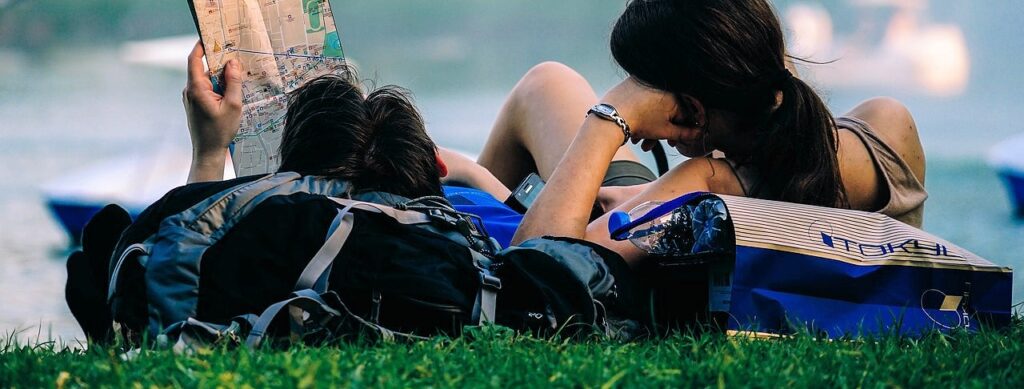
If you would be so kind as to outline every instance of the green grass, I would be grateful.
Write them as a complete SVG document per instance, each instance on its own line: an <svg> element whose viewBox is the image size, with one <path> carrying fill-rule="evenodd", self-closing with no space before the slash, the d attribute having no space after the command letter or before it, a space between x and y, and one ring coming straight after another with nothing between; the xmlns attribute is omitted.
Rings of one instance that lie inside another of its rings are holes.
<svg viewBox="0 0 1024 389"><path fill-rule="evenodd" d="M410 344L346 345L324 348L296 347L286 350L251 351L222 347L189 356L177 356L168 351L147 351L131 361L123 361L116 350L97 348L82 351L0 344L0 387L143 387L160 386L211 387L396 387L448 386L493 387L545 386L576 387L698 386L813 387L917 387L930 386L985 387L992 386L1021 387L1024 382L1024 326L1019 322L1006 331L972 334L930 335L920 339L892 338L870 341L823 341L804 336L778 340L752 340L715 335L695 336L681 335L638 343L551 341L514 334L494 327L475 332L475 336L455 340L439 339Z"/></svg>

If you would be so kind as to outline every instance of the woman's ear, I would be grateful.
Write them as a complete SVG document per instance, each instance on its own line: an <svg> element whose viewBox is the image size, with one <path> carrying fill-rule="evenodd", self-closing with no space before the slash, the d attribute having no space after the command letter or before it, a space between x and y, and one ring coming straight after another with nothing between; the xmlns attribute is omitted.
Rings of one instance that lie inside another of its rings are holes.
<svg viewBox="0 0 1024 389"><path fill-rule="evenodd" d="M439 150L435 149L435 154L436 164L439 175L439 177L443 178L448 176L448 168L446 164L442 158Z"/></svg>
<svg viewBox="0 0 1024 389"><path fill-rule="evenodd" d="M703 128L707 123L707 113L702 103L692 96L687 95L683 95L679 100L680 109L685 116L681 118L682 122L678 124L683 126L697 128Z"/></svg>
<svg viewBox="0 0 1024 389"><path fill-rule="evenodd" d="M707 112L702 104L696 99L688 95L677 96L678 115L670 120L677 128L678 134L675 139L668 139L669 145L674 147L681 143L693 144L700 141L706 136L707 123Z"/></svg>

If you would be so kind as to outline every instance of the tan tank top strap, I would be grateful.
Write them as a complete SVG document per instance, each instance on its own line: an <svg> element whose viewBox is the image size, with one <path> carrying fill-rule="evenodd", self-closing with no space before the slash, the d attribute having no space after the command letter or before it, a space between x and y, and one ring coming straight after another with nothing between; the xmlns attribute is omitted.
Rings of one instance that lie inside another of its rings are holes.
<svg viewBox="0 0 1024 389"><path fill-rule="evenodd" d="M878 137L869 124L857 118L851 117L837 117L836 121L837 127L848 129L858 137L864 145L879 171L883 176L888 188L889 198L883 207L878 212L891 216L912 225L920 226L922 205L927 198L927 193L923 185L903 158L888 145Z"/></svg>

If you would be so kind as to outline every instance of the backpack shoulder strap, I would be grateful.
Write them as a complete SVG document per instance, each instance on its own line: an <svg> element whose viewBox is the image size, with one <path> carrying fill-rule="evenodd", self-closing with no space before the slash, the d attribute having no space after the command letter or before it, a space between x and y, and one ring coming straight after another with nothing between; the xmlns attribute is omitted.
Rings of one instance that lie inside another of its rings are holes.
<svg viewBox="0 0 1024 389"><path fill-rule="evenodd" d="M327 276L334 261L340 253L352 231L354 217L349 213L356 204L350 204L339 210L328 231L327 237L323 245L309 262L297 280L294 290L314 289L321 294L327 291Z"/></svg>
<svg viewBox="0 0 1024 389"><path fill-rule="evenodd" d="M265 200L274 196L298 193L307 193L334 196L348 192L352 186L346 181L335 180L312 176L303 177L294 172L285 172L268 176L253 182L229 189L204 201L173 217L181 226L218 240L239 221Z"/></svg>
<svg viewBox="0 0 1024 389"><path fill-rule="evenodd" d="M401 224L412 225L426 224L432 221L428 215L422 212L404 210L400 210L390 206L379 204L355 200L335 197L329 197L329 199L346 208L358 209L374 213L382 214L391 218Z"/></svg>

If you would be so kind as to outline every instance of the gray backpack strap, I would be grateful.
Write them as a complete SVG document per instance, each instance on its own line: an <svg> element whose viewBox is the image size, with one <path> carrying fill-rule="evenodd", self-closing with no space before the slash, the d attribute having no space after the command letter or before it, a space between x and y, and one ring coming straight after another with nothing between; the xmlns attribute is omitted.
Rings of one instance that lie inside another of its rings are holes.
<svg viewBox="0 0 1024 389"><path fill-rule="evenodd" d="M227 338L232 339L236 339L242 333L242 328L238 320L233 320L229 323L225 325L203 322L190 317L185 321L177 324L175 329L169 329L169 331L177 332L177 340L171 347L175 354L182 355L191 355L201 348L208 345L214 341ZM158 345L167 346L168 337L165 334L158 336Z"/></svg>
<svg viewBox="0 0 1024 389"><path fill-rule="evenodd" d="M456 225L458 220L452 214L462 214L457 211L430 206L409 206L409 209L398 209L390 206L348 199L330 198L334 201L343 206L354 203L358 204L355 208L388 216L402 224L415 225L426 230L446 237L452 241L474 250L482 250L481 244L493 252L500 251L500 246L495 239L486 239L481 242L468 239L463 232L441 229L433 225L432 219L444 220L447 224Z"/></svg>
<svg viewBox="0 0 1024 389"><path fill-rule="evenodd" d="M347 199L330 197L332 201L344 206L333 221L324 244L309 262L296 282L295 290L313 289L319 293L326 292L329 270L334 261L341 251L352 230L354 218L350 211L354 209L358 209L383 214L403 224L422 224L431 222L429 217L419 212L406 211L398 210L388 206Z"/></svg>
<svg viewBox="0 0 1024 389"><path fill-rule="evenodd" d="M354 314L332 293L321 294L309 289L292 292L292 297L269 306L257 319L250 321L252 327L246 340L246 346L250 348L258 347L261 343L273 321L285 308L289 309L292 322L292 337L298 339L303 334L295 331L302 331L302 323L295 323L303 317L302 313L308 313L312 321L323 324L327 322L326 317L339 317L353 320L363 326L376 332L384 341L389 342L399 339L416 340L426 340L427 338L410 334L393 331L368 321ZM325 300L323 296L334 296L332 300L338 308L333 307Z"/></svg>
<svg viewBox="0 0 1024 389"><path fill-rule="evenodd" d="M493 323L496 318L496 303L497 293L501 288L501 280L491 272L491 260L473 248L472 242L468 242L461 236L453 236L430 226L431 218L428 214L419 211L401 210L388 206L347 199L331 198L334 202L347 207L343 210L347 211L352 208L383 214L402 224L413 225L421 225L433 231L449 237L452 240L464 244L472 256L475 266L479 269L481 286L476 299L471 319L477 324ZM300 280L305 279L306 271L304 271ZM316 267L321 268L326 269L325 265Z"/></svg>
<svg viewBox="0 0 1024 389"><path fill-rule="evenodd" d="M111 273L108 288L107 302L110 303L113 298L116 291L119 286L119 282L120 274L126 260L131 257L133 254L144 257L149 255L149 246L144 243L137 243L129 246L124 250L115 263Z"/></svg>
<svg viewBox="0 0 1024 389"><path fill-rule="evenodd" d="M329 229L327 238L324 244L309 262L296 282L295 290L313 289L319 293L327 291L327 282L328 270L342 249L352 230L354 217L350 213L352 209L356 209L383 214L403 224L415 225L429 223L430 217L420 212L399 210L388 206L348 199L330 197L331 200L344 207L338 213Z"/></svg>
<svg viewBox="0 0 1024 389"><path fill-rule="evenodd" d="M259 345L273 321L280 313L284 308L294 306L306 312L313 312L318 309L323 313L339 316L342 313L332 308L321 298L319 294L312 290L308 289L297 291L292 293L292 297L274 304L269 307L257 318L252 327L246 340L246 344L249 348L253 348ZM293 329L302 323L292 323ZM297 319L292 316L291 320Z"/></svg>
<svg viewBox="0 0 1024 389"><path fill-rule="evenodd" d="M473 306L472 319L476 325L480 325L494 323L496 319L496 300L498 291L502 288L501 280L492 273L491 268L491 260L482 254L474 250L470 249L475 265L480 273L480 288Z"/></svg>
<svg viewBox="0 0 1024 389"><path fill-rule="evenodd" d="M309 262L297 280L294 290L312 289L320 293L327 292L327 282L328 270L341 251L352 231L354 217L350 212L355 204L351 204L340 210L332 223L326 240L324 244Z"/></svg>
<svg viewBox="0 0 1024 389"><path fill-rule="evenodd" d="M296 282L295 290L312 289L320 293L326 292L329 269L341 251L352 230L354 218L350 213L352 209L358 209L383 214L403 224L422 224L431 222L428 216L418 212L398 210L387 206L353 200L330 197L332 201L344 206L333 221L324 244L309 262Z"/></svg>
<svg viewBox="0 0 1024 389"><path fill-rule="evenodd" d="M334 197L330 197L331 200L347 208L353 208L375 213L383 214L393 219L401 224L410 225L426 224L431 222L430 217L425 213L414 211L399 210L389 206L378 204L354 200Z"/></svg>

